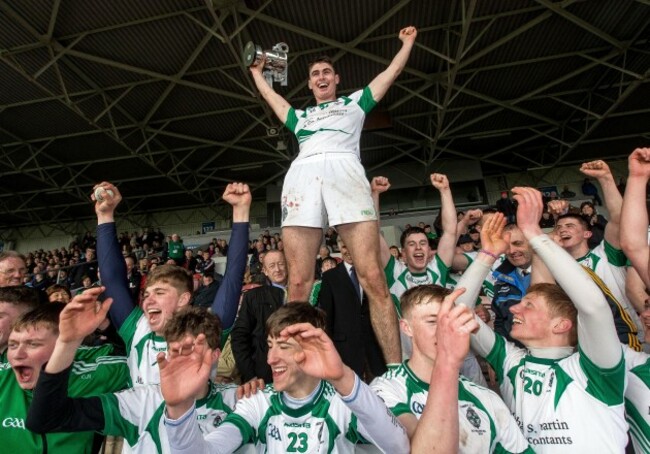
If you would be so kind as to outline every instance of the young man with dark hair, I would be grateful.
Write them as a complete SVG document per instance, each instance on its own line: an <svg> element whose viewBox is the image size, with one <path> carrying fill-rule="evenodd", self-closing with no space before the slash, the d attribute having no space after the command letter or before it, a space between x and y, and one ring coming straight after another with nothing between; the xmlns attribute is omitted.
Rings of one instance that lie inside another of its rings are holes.
<svg viewBox="0 0 650 454"><path fill-rule="evenodd" d="M198 452L231 453L245 442L257 442L258 448L273 453L298 452L354 452L354 444L363 441L371 442L384 452L399 454L409 452L408 438L402 427L392 416L382 401L341 360L332 342L323 330L325 322L323 313L307 303L291 303L280 308L269 317L266 325L269 345L268 362L273 371L274 384L250 397L239 401L234 411L215 432L203 436L196 421L194 406L198 388L209 372L211 351L207 346L203 337L172 344L167 358L160 354L161 386L166 403L165 423L172 453L194 453Z"/></svg>
<svg viewBox="0 0 650 454"><path fill-rule="evenodd" d="M149 272L141 308L132 300L127 279L126 266L117 241L114 217L114 212L122 197L118 189L110 183L102 182L93 189L104 188L102 200L94 199L98 222L97 233L98 256L102 273L102 281L106 288L106 295L115 301L109 312L110 320L126 343L128 360L133 385L152 384L159 383L159 371L156 365L156 355L167 350L167 344L162 336L165 325L177 310L189 304L193 289L193 282L189 271L174 265L161 265ZM251 197L249 186L240 182L227 185L222 198L233 207L233 229L226 273L212 304L213 313L219 316L225 328L224 340L235 319L247 257L248 225Z"/></svg>
<svg viewBox="0 0 650 454"><path fill-rule="evenodd" d="M435 285L421 285L408 290L401 296L402 316L400 323L401 330L412 339L413 351L411 358L377 378L371 383L371 387L382 399L404 426L411 440L413 452L440 441L435 438L447 431L439 427L455 417L456 433L455 442L440 452L483 453L513 453L532 452L512 415L501 399L494 392L473 383L458 374L469 350L469 333L478 327L470 310L462 305L453 308L453 302L463 290L457 290L452 294L451 290ZM445 331L445 322L456 328L455 332ZM444 397L448 399L446 407L441 407L441 401Z"/></svg>
<svg viewBox="0 0 650 454"><path fill-rule="evenodd" d="M610 293L615 301L611 301L613 311L618 314L615 320L621 342L639 351L643 340L643 328L636 311L626 293L626 274L627 258L621 248L619 234L621 223L622 198L608 165L602 159L582 164L580 171L591 178L596 178L602 188L606 206L609 213L609 221L605 228L603 241L593 249L589 248L588 240L591 236L590 224L580 215L568 213L558 217L554 233L559 244L579 263L590 270L602 280L604 292Z"/></svg>
<svg viewBox="0 0 650 454"><path fill-rule="evenodd" d="M149 454L154 453L161 454L170 452L163 420L164 401L159 385L138 386L121 392L100 394L94 397L69 397L67 390L68 378L71 372L72 356L84 337L95 329L102 320L96 312L95 301L81 301L65 308L59 328L60 333L55 350L39 379L27 420L27 427L38 433L96 431L102 434L123 437L133 453ZM211 362L216 362L220 353L221 326L218 317L198 308L185 307L175 312L162 331L166 342L180 342L187 336L203 335L212 352ZM217 385L207 378L197 397L197 423L205 434L215 430L232 410L236 401L237 386ZM106 314L106 307L100 312Z"/></svg>
<svg viewBox="0 0 650 454"><path fill-rule="evenodd" d="M8 357L11 368L0 368L0 436L2 452L13 453L25 452L26 453L41 452L64 454L75 452L90 453L93 445L94 432L75 433L38 434L30 430L26 425L27 412L33 397L33 390L41 374L41 369L51 359L59 334L59 317L65 305L61 303L49 303L24 314L13 324L13 329L9 337ZM73 396L87 396L124 389L128 382L128 369L124 357L108 356L114 351L111 345L99 347L83 347L70 352L69 360L72 365L69 379L64 384L67 388L66 392ZM85 302L92 305L93 310L98 309L97 317L105 318L106 310L96 306L96 301L103 288L95 288L75 297L70 304Z"/></svg>
<svg viewBox="0 0 650 454"><path fill-rule="evenodd" d="M627 426L624 416L625 365L621 346L616 333L612 313L602 292L578 263L540 230L538 222L544 209L541 194L533 188L514 188L515 199L518 203L517 222L522 233L534 251L546 265L560 287L553 284L532 285L520 303L510 308L514 316L511 336L526 347L520 348L509 342L478 320L480 328L472 338L472 348L494 368L503 398L513 414L531 447L538 453L623 452L627 443ZM467 288L467 292L457 299L459 303L472 307L484 278L496 257L507 248L506 240L492 242L491 249L481 253L461 278L459 286Z"/></svg>
<svg viewBox="0 0 650 454"><path fill-rule="evenodd" d="M282 237L289 267L289 294L292 301L307 301L314 279L314 259L321 243L325 224L324 214L348 246L358 265L359 281L369 296L373 328L381 335L379 340L387 362L400 362L397 319L379 261L379 245L376 233L377 214L370 195L370 188L360 161L359 142L365 116L383 97L404 68L418 33L414 27L406 27L400 31L398 36L403 45L387 68L377 76L364 89L339 98L336 93L340 79L330 59L318 58L309 65L308 88L312 91L317 105L303 110L295 109L268 84L263 74L264 61L250 68L255 83L261 95L282 123L296 135L301 151L286 175L282 193Z"/></svg>

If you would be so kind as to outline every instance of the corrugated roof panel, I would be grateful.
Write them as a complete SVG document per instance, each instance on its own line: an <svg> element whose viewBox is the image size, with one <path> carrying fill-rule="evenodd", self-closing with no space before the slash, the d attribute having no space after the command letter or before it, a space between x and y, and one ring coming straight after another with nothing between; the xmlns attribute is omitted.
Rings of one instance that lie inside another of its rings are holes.
<svg viewBox="0 0 650 454"><path fill-rule="evenodd" d="M80 33L99 28L109 27L163 15L171 14L197 8L204 9L206 4L201 0L184 0L176 1L172 0L136 2L128 0L112 0L108 2L103 0L66 0L61 2L57 23L58 35L62 36ZM140 26L134 25L128 28Z"/></svg>

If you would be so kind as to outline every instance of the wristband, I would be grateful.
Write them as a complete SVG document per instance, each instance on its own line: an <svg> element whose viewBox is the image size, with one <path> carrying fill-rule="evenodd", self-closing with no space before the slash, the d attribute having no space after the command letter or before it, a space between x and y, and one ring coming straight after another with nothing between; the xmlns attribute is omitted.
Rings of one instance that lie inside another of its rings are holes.
<svg viewBox="0 0 650 454"><path fill-rule="evenodd" d="M480 249L478 252L489 256L495 259L495 260L499 258L499 256L495 255L495 254L488 251L484 249Z"/></svg>

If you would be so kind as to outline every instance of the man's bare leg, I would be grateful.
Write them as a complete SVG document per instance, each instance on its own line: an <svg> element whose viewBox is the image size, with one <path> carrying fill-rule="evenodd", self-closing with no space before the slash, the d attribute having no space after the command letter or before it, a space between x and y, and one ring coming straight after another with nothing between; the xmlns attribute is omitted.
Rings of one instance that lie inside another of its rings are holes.
<svg viewBox="0 0 650 454"><path fill-rule="evenodd" d="M289 226L282 228L282 238L284 245L284 250L288 268L288 301L308 301L310 292L314 281L314 277L316 258L323 234L322 229L306 227Z"/></svg>
<svg viewBox="0 0 650 454"><path fill-rule="evenodd" d="M397 312L391 299L384 272L380 264L379 247L379 240L376 221L371 221L343 224L336 227L344 243L351 253L359 282L368 296L370 307L370 314L372 326L384 355L386 363L401 363L401 348Z"/></svg>

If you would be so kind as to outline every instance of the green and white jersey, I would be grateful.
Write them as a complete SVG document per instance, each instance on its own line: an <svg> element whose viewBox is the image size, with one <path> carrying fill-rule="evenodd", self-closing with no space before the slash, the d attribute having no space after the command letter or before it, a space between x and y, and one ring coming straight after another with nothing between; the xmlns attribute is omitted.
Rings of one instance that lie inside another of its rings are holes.
<svg viewBox="0 0 650 454"><path fill-rule="evenodd" d="M9 368L11 367L8 361L7 356L7 349L6 349L2 352L0 352L0 370L4 369Z"/></svg>
<svg viewBox="0 0 650 454"><path fill-rule="evenodd" d="M625 365L622 354L619 364L610 369L601 369L580 351L558 360L539 358L528 355L526 350L506 341L503 337L495 333L495 344L486 359L495 371L503 399L514 415L527 440L536 453L623 452L627 443L627 425L625 421L623 399L625 380Z"/></svg>
<svg viewBox="0 0 650 454"><path fill-rule="evenodd" d="M625 393L625 401L626 417L629 424L632 442L636 453L650 453L650 355L642 352L637 352L624 345L624 351L628 383Z"/></svg>
<svg viewBox="0 0 650 454"><path fill-rule="evenodd" d="M110 393L99 396L102 403L105 423L103 434L124 437L125 441L122 453L159 454L171 453L164 424L163 414L165 407L164 401L159 385L148 385L133 388L117 393ZM215 430L225 419L235 406L237 385L219 385L211 382L208 395L202 399L196 401L197 422L202 433L206 434Z"/></svg>
<svg viewBox="0 0 650 454"><path fill-rule="evenodd" d="M357 418L343 402L329 383L322 381L312 403L297 409L292 409L283 403L282 393L276 392L271 385L253 395L238 402L234 412L228 415L225 422L235 425L239 430L242 436L243 443L257 443L259 452L278 453L296 453L324 454L334 452L353 452L355 444L364 441L357 431Z"/></svg>
<svg viewBox="0 0 650 454"><path fill-rule="evenodd" d="M613 297L619 302L622 307L621 314L624 318L627 314L628 324L636 328L640 342L643 342L644 335L643 325L626 294L625 286L627 258L622 250L617 249L604 239L599 245L577 260L577 262L593 271L604 283L610 291Z"/></svg>
<svg viewBox="0 0 650 454"><path fill-rule="evenodd" d="M0 451L4 453L37 453L60 454L80 453L91 454L94 432L60 433L36 434L26 429L25 424L28 409L32 399L32 391L20 389L13 370L9 367L0 369ZM107 345L100 347L80 347L75 356L68 383L69 396L74 397L86 397L124 389L128 383L128 368L124 357L107 356L112 352L112 346Z"/></svg>
<svg viewBox="0 0 650 454"><path fill-rule="evenodd" d="M459 444L459 453L533 453L511 413L501 399L493 392L477 385L461 376L458 383L459 438L465 442ZM419 379L408 366L408 360L399 365L391 367L387 372L373 381L370 386L384 401L396 417L405 414L412 414L419 420L424 410L430 385Z"/></svg>
<svg viewBox="0 0 650 454"><path fill-rule="evenodd" d="M126 345L127 359L130 372L131 381L134 386L153 384L160 384L160 375L157 363L157 353L167 351L167 344L163 337L157 335L152 331L146 318L143 312L139 307L135 307L123 324L119 330L119 334L123 339Z"/></svg>
<svg viewBox="0 0 650 454"><path fill-rule="evenodd" d="M436 284L442 286L446 285L449 274L449 269L436 253L433 258L427 265L425 272L421 273L411 273L405 264L396 260L392 255L384 269L384 270L391 295L398 301L404 292L409 289L416 286L430 284ZM398 312L401 317L401 309L398 304Z"/></svg>
<svg viewBox="0 0 650 454"><path fill-rule="evenodd" d="M491 301L494 297L494 285L496 281L492 273L500 267L506 259L505 255L501 255L494 263L491 267L490 273L485 277L482 286L483 294L490 298ZM450 273L447 279L446 287L451 289L455 288L462 274L463 273ZM475 259L478 254L477 251L462 254L468 259L468 268Z"/></svg>
<svg viewBox="0 0 650 454"><path fill-rule="evenodd" d="M365 116L376 104L368 86L363 89L355 92L348 96L341 96L337 100L324 103L302 110L290 108L286 122L286 127L294 133L298 141L300 151L297 160L325 152L352 153L359 157L360 153L359 144Z"/></svg>

